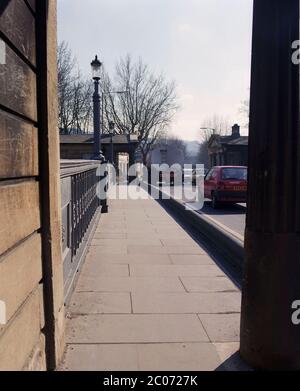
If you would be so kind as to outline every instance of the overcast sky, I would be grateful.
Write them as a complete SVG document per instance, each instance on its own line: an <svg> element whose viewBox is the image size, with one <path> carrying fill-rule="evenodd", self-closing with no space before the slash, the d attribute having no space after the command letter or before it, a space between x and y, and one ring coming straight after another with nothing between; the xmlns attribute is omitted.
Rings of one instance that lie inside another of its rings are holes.
<svg viewBox="0 0 300 391"><path fill-rule="evenodd" d="M67 41L76 57L84 74L89 75L89 64L97 52L108 71L113 71L115 62L121 57L129 53L136 58L140 57L156 72L164 72L167 78L176 81L179 101L181 108L174 121L172 131L183 138L191 140L199 138L199 128L204 120L215 114L226 116L231 123L240 122L241 126L245 121L239 113L240 102L248 98L250 81L251 40L252 18L252 0L58 0L58 39Z"/></svg>

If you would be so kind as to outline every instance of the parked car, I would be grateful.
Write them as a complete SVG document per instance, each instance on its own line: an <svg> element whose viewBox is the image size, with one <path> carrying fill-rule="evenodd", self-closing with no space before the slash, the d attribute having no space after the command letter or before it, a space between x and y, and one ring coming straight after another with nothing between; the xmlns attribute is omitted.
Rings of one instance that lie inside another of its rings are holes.
<svg viewBox="0 0 300 391"><path fill-rule="evenodd" d="M215 166L207 174L204 180L204 197L210 199L213 208L217 208L222 203L245 203L247 196L247 167L243 166Z"/></svg>

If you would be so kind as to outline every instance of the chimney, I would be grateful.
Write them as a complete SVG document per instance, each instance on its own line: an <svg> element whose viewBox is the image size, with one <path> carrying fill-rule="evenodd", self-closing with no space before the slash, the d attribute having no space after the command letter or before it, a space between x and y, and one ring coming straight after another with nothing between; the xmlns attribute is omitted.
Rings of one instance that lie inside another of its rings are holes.
<svg viewBox="0 0 300 391"><path fill-rule="evenodd" d="M240 126L238 124L234 124L236 125L233 125L232 130L232 136L236 137L240 137Z"/></svg>

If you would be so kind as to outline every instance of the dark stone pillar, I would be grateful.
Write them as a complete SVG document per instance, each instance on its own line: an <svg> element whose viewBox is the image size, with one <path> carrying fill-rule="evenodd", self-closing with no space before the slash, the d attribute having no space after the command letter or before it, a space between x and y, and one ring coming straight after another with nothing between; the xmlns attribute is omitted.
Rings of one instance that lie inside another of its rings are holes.
<svg viewBox="0 0 300 391"><path fill-rule="evenodd" d="M268 369L300 369L300 325L296 326L292 322L292 302L300 299L300 143L299 116L299 66L292 63L292 42L299 39L299 0L254 0L254 16L253 37L249 148L249 184L245 247L246 253L242 303L241 336L241 355L253 367Z"/></svg>

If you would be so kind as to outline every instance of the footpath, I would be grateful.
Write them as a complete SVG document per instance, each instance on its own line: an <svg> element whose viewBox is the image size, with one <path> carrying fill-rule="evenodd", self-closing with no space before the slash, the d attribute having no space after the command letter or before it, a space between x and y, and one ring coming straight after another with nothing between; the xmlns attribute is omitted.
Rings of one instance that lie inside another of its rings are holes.
<svg viewBox="0 0 300 391"><path fill-rule="evenodd" d="M159 203L152 199L128 200L109 200L109 213L101 216L67 311L67 345L64 361L60 370L128 371L133 370L158 371L243 370L248 369L239 357L240 291L218 266L211 257L164 209Z"/></svg>

